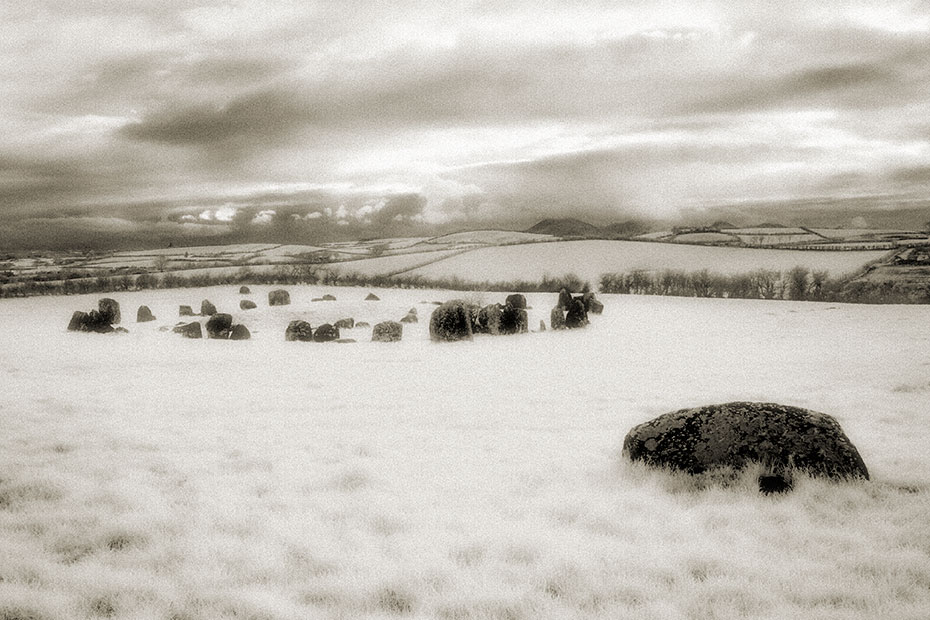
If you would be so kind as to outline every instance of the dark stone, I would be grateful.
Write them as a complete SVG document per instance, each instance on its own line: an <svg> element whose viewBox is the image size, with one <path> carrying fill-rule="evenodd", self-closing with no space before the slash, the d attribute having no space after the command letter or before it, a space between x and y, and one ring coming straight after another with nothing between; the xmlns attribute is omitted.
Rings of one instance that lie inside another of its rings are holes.
<svg viewBox="0 0 930 620"><path fill-rule="evenodd" d="M194 316L194 314L191 306L181 305L179 308L179 316Z"/></svg>
<svg viewBox="0 0 930 620"><path fill-rule="evenodd" d="M539 325L539 331L542 332L546 331L546 327L545 322L544 320L540 320Z"/></svg>
<svg viewBox="0 0 930 620"><path fill-rule="evenodd" d="M365 301L380 301L380 298L374 294L370 293L366 296Z"/></svg>
<svg viewBox="0 0 930 620"><path fill-rule="evenodd" d="M355 328L369 328L370 324L367 322L362 321L355 324Z"/></svg>
<svg viewBox="0 0 930 620"><path fill-rule="evenodd" d="M310 323L302 320L292 320L289 324L285 332L285 341L296 341L309 342L313 340L313 331Z"/></svg>
<svg viewBox="0 0 930 620"><path fill-rule="evenodd" d="M229 336L229 340L249 340L251 336L250 332L246 326L239 324L237 324L232 326Z"/></svg>
<svg viewBox="0 0 930 620"><path fill-rule="evenodd" d="M550 325L553 330L560 330L566 328L565 317L565 313L561 306L556 305L551 311L550 316Z"/></svg>
<svg viewBox="0 0 930 620"><path fill-rule="evenodd" d="M253 301L245 299L240 300L240 310L246 310L255 309L257 306Z"/></svg>
<svg viewBox="0 0 930 620"><path fill-rule="evenodd" d="M793 488L793 482L790 474L767 474L765 475L760 475L758 481L759 491L765 495L790 492Z"/></svg>
<svg viewBox="0 0 930 620"><path fill-rule="evenodd" d="M130 333L128 329L124 327L121 326L116 328L113 331L116 333Z"/></svg>
<svg viewBox="0 0 930 620"><path fill-rule="evenodd" d="M594 292L589 292L582 295L582 301L585 307L586 312L600 315L603 311L604 307L602 303L596 299Z"/></svg>
<svg viewBox="0 0 930 620"><path fill-rule="evenodd" d="M632 428L624 439L623 453L632 460L697 474L716 467L742 468L751 462L761 463L779 475L793 468L804 470L812 475L833 478L869 477L868 471L859 453L843 432L838 422L830 415L795 407L771 403L734 402L671 412Z"/></svg>
<svg viewBox="0 0 930 620"><path fill-rule="evenodd" d="M251 291L248 286L241 286L239 290L240 295L241 294L251 294Z"/></svg>
<svg viewBox="0 0 930 620"><path fill-rule="evenodd" d="M572 300L565 317L565 326L570 329L585 327L588 323L587 314L585 310L584 305L580 298L576 298Z"/></svg>
<svg viewBox="0 0 930 620"><path fill-rule="evenodd" d="M152 313L148 306L143 305L138 308L137 313L137 323L141 322L145 322L154 321L156 318Z"/></svg>
<svg viewBox="0 0 930 620"><path fill-rule="evenodd" d="M332 295L328 294L322 296L321 300L326 301L336 301L336 297Z"/></svg>
<svg viewBox="0 0 930 620"><path fill-rule="evenodd" d="M341 344L347 344L354 343L358 342L354 339L350 338L340 338L335 341L336 343Z"/></svg>
<svg viewBox="0 0 930 620"><path fill-rule="evenodd" d="M340 329L351 329L355 327L355 323L354 318L346 318L336 321L333 325Z"/></svg>
<svg viewBox="0 0 930 620"><path fill-rule="evenodd" d="M214 313L206 323L206 330L209 338L214 339L228 339L232 326L232 315L224 313Z"/></svg>
<svg viewBox="0 0 930 620"><path fill-rule="evenodd" d="M558 301L557 306L564 310L568 309L571 303L572 299L571 293L564 288L562 288L559 293Z"/></svg>
<svg viewBox="0 0 930 620"><path fill-rule="evenodd" d="M490 304L481 308L478 313L477 318L473 327L475 333L482 333L494 335L499 335L501 332L501 315L504 308L499 304Z"/></svg>
<svg viewBox="0 0 930 620"><path fill-rule="evenodd" d="M290 304L290 297L288 291L281 289L280 289L269 292L268 299L269 306L288 305Z"/></svg>
<svg viewBox="0 0 930 620"><path fill-rule="evenodd" d="M107 324L117 324L121 322L120 304L111 298L103 298L98 301L98 310L101 316L100 321Z"/></svg>
<svg viewBox="0 0 930 620"><path fill-rule="evenodd" d="M217 308L210 301L205 299L201 304L201 316L212 316L217 313Z"/></svg>
<svg viewBox="0 0 930 620"><path fill-rule="evenodd" d="M430 339L437 341L447 341L470 340L473 334L472 311L474 307L461 300L451 300L438 306L433 312L430 319Z"/></svg>
<svg viewBox="0 0 930 620"><path fill-rule="evenodd" d="M188 338L203 338L201 324L197 321L176 326L171 330Z"/></svg>
<svg viewBox="0 0 930 620"><path fill-rule="evenodd" d="M87 322L88 314L82 311L74 311L67 328L68 331L87 331L84 327Z"/></svg>
<svg viewBox="0 0 930 620"><path fill-rule="evenodd" d="M324 300L321 298L313 298L312 297L311 302L319 302Z"/></svg>
<svg viewBox="0 0 930 620"><path fill-rule="evenodd" d="M402 323L418 323L418 316L414 313L409 313L399 320Z"/></svg>
<svg viewBox="0 0 930 620"><path fill-rule="evenodd" d="M526 310L522 308L514 308L509 301L503 307L500 319L500 333L506 335L521 333L526 333L528 330L528 316Z"/></svg>
<svg viewBox="0 0 930 620"><path fill-rule="evenodd" d="M417 315L418 313L416 308L415 307L411 307L408 311L408 315L409 314Z"/></svg>
<svg viewBox="0 0 930 620"><path fill-rule="evenodd" d="M505 304L510 304L513 308L518 309L527 309L527 304L525 296L522 294L511 294L506 297Z"/></svg>
<svg viewBox="0 0 930 620"><path fill-rule="evenodd" d="M372 342L393 342L402 340L403 326L401 323L394 321L385 321L375 325L372 332Z"/></svg>
<svg viewBox="0 0 930 620"><path fill-rule="evenodd" d="M328 342L338 340L340 337L339 328L327 323L319 326L313 333L313 342Z"/></svg>

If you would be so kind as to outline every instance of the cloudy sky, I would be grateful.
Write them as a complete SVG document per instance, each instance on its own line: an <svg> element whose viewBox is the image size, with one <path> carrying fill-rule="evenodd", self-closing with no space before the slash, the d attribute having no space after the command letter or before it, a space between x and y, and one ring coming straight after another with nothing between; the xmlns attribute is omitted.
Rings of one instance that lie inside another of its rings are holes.
<svg viewBox="0 0 930 620"><path fill-rule="evenodd" d="M930 184L930 2L683 1L605 3L534 0L523 2L354 1L196 2L133 0L34 0L0 4L0 248L87 243L96 240L312 239L339 231L367 235L446 227L525 226L545 217L574 216L604 224L633 217L664 218L771 211L773 215L831 209L840 225L857 216L928 207Z"/></svg>

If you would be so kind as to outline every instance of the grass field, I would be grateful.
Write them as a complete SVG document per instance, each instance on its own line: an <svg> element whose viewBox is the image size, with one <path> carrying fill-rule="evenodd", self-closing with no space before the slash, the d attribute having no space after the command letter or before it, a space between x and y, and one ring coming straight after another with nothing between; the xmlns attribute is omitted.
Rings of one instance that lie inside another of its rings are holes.
<svg viewBox="0 0 930 620"><path fill-rule="evenodd" d="M130 334L105 336L64 332L72 310L95 307L98 295L0 300L0 377L0 618L294 619L299 618L673 618L926 618L930 603L930 429L926 417L930 308L915 306L852 306L789 302L602 296L607 308L586 330L477 338L472 342L436 345L427 339L428 302L452 295L441 291L375 290L382 302L363 302L368 289L291 287L292 305L267 308L267 287L255 287L258 309L239 313L237 287L148 291L118 295ZM872 482L836 484L802 478L789 496L767 497L757 494L751 471L725 485L632 467L618 456L629 427L675 408L737 399L775 401L835 414L870 466ZM366 328L344 332L360 342L348 345L283 342L284 326L295 317L318 323L349 315L370 322L401 317L414 306L422 317L397 344L370 343ZM157 328L175 323L178 304L196 304L205 297L250 327L254 338L244 342L186 340ZM554 295L531 294L530 325L547 316ZM147 303L160 320L137 326L132 320L138 304ZM477 303L503 296L469 293ZM310 302L325 293L335 294L336 302Z"/></svg>

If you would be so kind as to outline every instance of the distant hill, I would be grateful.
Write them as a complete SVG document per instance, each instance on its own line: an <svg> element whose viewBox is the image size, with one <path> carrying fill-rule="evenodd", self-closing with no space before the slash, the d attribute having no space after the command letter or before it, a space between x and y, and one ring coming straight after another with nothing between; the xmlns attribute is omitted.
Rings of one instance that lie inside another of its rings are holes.
<svg viewBox="0 0 930 620"><path fill-rule="evenodd" d="M586 222L572 218L559 218L555 219L544 219L525 231L526 233L545 234L562 237L599 237L603 235L603 231L599 228Z"/></svg>
<svg viewBox="0 0 930 620"><path fill-rule="evenodd" d="M526 233L547 234L562 237L606 238L611 239L632 237L649 231L649 226L642 222L634 220L629 220L608 225L604 227L599 227L575 218L560 218L556 219L544 219L525 231Z"/></svg>

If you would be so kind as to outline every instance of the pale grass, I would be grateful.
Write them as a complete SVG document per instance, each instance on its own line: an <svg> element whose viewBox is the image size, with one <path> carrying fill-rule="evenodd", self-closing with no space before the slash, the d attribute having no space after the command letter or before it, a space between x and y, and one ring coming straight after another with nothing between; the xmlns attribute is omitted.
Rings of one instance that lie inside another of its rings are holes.
<svg viewBox="0 0 930 620"><path fill-rule="evenodd" d="M327 618L554 619L597 618L926 618L930 603L930 447L922 391L894 389L923 382L928 309L604 296L608 311L583 332L531 334L448 345L429 344L426 299L455 295L441 292L377 291L383 302L361 303L368 290L291 287L293 307L260 309L248 317L255 339L244 343L190 342L133 322L125 338L63 333L71 308L90 306L96 297L0 302L4 350L0 368L8 386L0 396L0 619L149 618L162 620ZM619 454L623 434L634 424L677 407L741 398L787 402L836 413L872 469L873 481L838 483L798 476L791 494L764 497L755 490L759 468L693 477L628 464ZM422 317L395 347L284 343L282 330L293 317L307 317L314 325L340 314L370 321L402 315L415 305ZM211 298L222 310L237 301L236 287L198 291L133 293L121 297L125 314L146 301L167 316L187 299ZM553 295L528 295L531 326L547 314ZM340 298L326 307L308 301L326 291Z"/></svg>

